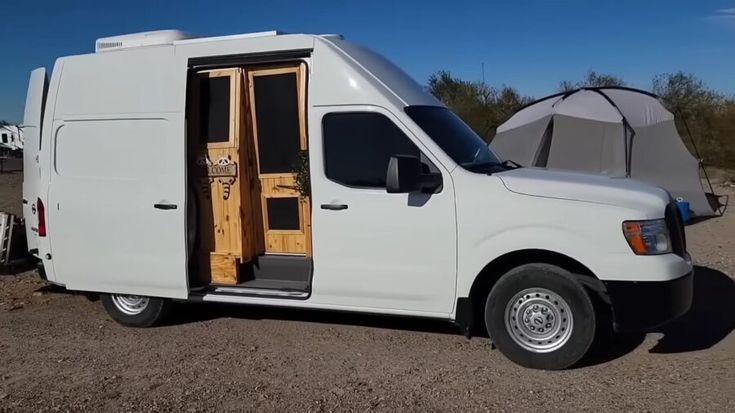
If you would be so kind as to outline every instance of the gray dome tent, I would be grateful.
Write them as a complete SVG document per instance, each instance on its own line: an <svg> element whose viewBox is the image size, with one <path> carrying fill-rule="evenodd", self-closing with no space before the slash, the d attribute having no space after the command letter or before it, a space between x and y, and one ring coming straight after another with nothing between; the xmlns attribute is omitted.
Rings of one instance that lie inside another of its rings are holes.
<svg viewBox="0 0 735 413"><path fill-rule="evenodd" d="M665 188L674 198L681 197L688 201L691 209L698 216L714 215L715 211L703 189L699 173L702 163L688 151L676 129L673 114L664 108L657 96L645 91L621 87L601 87L597 88L583 88L546 97L523 107L497 129L497 134L489 146L503 158L515 161L522 165L564 169L603 174L614 177L631 177Z"/></svg>

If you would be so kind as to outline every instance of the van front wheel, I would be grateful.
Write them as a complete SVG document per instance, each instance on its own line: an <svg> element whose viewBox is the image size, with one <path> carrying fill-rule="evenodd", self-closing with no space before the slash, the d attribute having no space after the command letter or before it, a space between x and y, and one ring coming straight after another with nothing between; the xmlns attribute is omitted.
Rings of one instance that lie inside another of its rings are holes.
<svg viewBox="0 0 735 413"><path fill-rule="evenodd" d="M105 309L114 320L123 325L131 327L149 327L159 323L169 314L171 303L168 299L134 295L114 294L102 294L101 300Z"/></svg>
<svg viewBox="0 0 735 413"><path fill-rule="evenodd" d="M485 308L485 320L489 335L499 350L512 361L525 367L554 370L570 367L582 359L590 348L595 336L596 316L592 301L582 285L567 271L553 265L541 264L530 264L513 269L500 278L488 296Z"/></svg>

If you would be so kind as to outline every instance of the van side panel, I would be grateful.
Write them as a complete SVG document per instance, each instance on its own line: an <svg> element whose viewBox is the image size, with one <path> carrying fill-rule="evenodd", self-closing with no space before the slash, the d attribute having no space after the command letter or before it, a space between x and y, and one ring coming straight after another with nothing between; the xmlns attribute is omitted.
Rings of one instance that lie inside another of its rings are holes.
<svg viewBox="0 0 735 413"><path fill-rule="evenodd" d="M178 298L188 297L186 242L186 165L184 116L186 67L174 59L172 46L148 49L71 57L64 59L64 69L60 79L53 121L48 142L48 236L57 280L69 289ZM176 205L162 210L155 205Z"/></svg>

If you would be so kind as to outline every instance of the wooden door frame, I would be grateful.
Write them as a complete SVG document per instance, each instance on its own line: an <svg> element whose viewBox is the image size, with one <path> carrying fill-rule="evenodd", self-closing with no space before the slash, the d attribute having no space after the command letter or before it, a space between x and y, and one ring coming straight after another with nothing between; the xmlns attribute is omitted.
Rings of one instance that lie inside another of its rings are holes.
<svg viewBox="0 0 735 413"><path fill-rule="evenodd" d="M240 144L247 130L245 105L247 98L244 88L243 75L244 71L242 67L230 67L192 72L193 85L189 104L193 110L189 112L192 123L193 134L190 148L195 151L189 158L193 169L190 176L198 181L196 187L196 196L201 200L197 218L199 229L199 247L195 254L199 256L200 279L219 284L237 284L239 277L239 264L252 259L254 252L253 237L251 233L252 221L243 211L251 209L249 179L251 172L247 167L247 145ZM229 77L229 94L228 135L226 141L218 142L202 141L201 96L201 80L222 77ZM234 161L237 171L232 182L223 183L218 180L227 178L203 174L197 161L204 155L210 162L217 162L219 156L225 155ZM219 195L225 194L222 185L227 185L228 195L223 198ZM202 200L203 184L209 192ZM213 211L225 211L224 215L217 215ZM211 207L212 215L206 213Z"/></svg>
<svg viewBox="0 0 735 413"><path fill-rule="evenodd" d="M238 67L232 68L227 68L198 71L194 73L195 84L193 88L192 100L195 104L196 111L192 114L194 119L196 120L194 125L197 136L196 146L199 148L204 145L209 148L227 148L231 147L240 148L239 138L241 130L242 122L240 122L241 104L245 97L239 98L239 90L243 86L241 76L243 72L242 68ZM199 110L200 110L200 90L199 79L203 77L211 78L222 77L231 77L234 81L230 83L230 105L229 121L230 123L228 141L224 142L217 142L202 144L201 139L201 122Z"/></svg>
<svg viewBox="0 0 735 413"><path fill-rule="evenodd" d="M300 149L308 151L308 143L306 111L306 92L307 88L306 81L306 63L302 61L294 62L260 67L246 68L244 72L246 85L248 89L248 99L250 120L249 124L251 132L250 137L255 159L255 173L259 183L261 178L269 179L292 178L294 174L290 173L272 173L260 174L259 169L260 161L259 154L254 81L256 77L295 73L297 85L297 107L299 119L299 133ZM267 234L298 235L303 234L305 238L305 256L312 256L311 223L311 200L302 196L295 190L275 195L270 195L271 198L298 198L299 206L299 230L268 230L268 216L266 198L262 196L262 188L257 192L260 199L260 212L262 227L263 244L266 244Z"/></svg>

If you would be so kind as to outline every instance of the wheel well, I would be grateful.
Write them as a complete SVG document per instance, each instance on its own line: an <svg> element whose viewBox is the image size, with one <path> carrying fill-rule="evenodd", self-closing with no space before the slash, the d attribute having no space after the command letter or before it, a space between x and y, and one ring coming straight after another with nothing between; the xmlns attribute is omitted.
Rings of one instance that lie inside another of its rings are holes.
<svg viewBox="0 0 735 413"><path fill-rule="evenodd" d="M577 275L581 275L585 278L591 277L593 282L598 280L592 271L580 262L568 256L552 251L536 249L525 249L511 252L498 257L486 265L476 277L470 290L469 298L472 308L470 320L457 320L460 325L464 324L466 329L471 328L473 323L478 331L484 331L484 309L485 299L499 278L510 270L524 264L539 263L555 265ZM478 320L476 324L471 320Z"/></svg>

